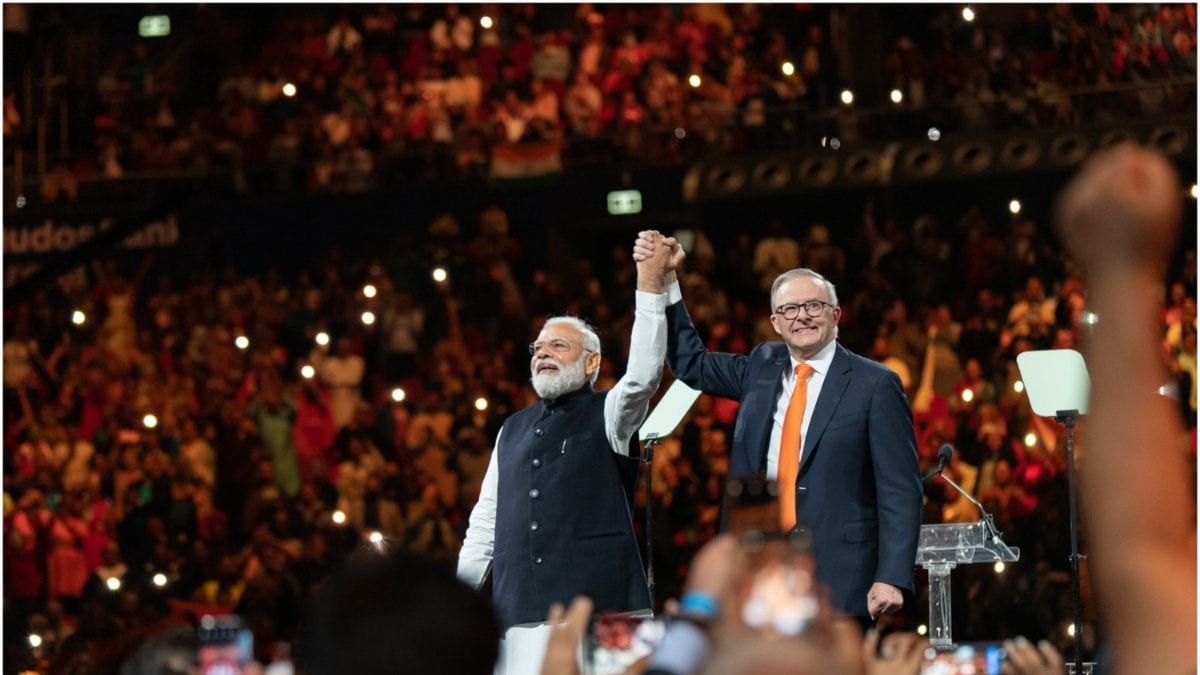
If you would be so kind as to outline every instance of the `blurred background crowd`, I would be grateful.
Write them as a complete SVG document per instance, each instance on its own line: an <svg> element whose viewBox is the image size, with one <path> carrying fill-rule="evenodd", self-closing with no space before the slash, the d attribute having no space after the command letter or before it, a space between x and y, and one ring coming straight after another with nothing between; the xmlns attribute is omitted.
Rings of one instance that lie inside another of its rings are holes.
<svg viewBox="0 0 1200 675"><path fill-rule="evenodd" d="M637 227L615 228L572 244L569 213L556 234L525 226L500 205L464 213L447 210L376 249L348 238L306 267L181 266L164 252L96 257L79 283L52 285L4 304L4 668L109 673L146 638L187 611L236 611L253 627L260 662L287 658L306 596L348 552L367 546L410 549L452 567L501 421L537 398L529 385L526 346L548 314L574 313L597 326L605 354L598 389L608 388L624 370L635 277L629 252ZM139 40L102 63L65 62L96 73L91 87L72 91L67 141L42 180L69 201L76 183L223 164L246 173L237 190L367 191L399 182L486 177L497 145L559 143L565 169L592 162L679 163L716 153L816 146L823 128L880 140L909 132L904 111L917 108L944 115L943 129L1092 124L1153 110L1194 111L1195 6L1034 5L1004 30L962 23L957 5L937 7L910 36L902 25L881 55L887 85L851 114L839 98L828 12L818 7L685 5L348 6L276 13L220 5L188 6L190 37L163 51ZM1070 645L1065 436L1060 424L1031 414L1014 357L1027 349L1077 348L1093 328L1078 267L1048 230L1049 211L994 214L979 206L901 214L871 200L844 204L846 227L831 227L797 212L716 232L692 228L683 285L688 307L711 349L743 353L772 335L765 297L777 273L804 265L837 283L843 309L840 341L898 371L912 402L923 471L945 442L958 449L946 471L987 507L1022 560L1005 568L965 567L955 571L955 637L980 640L1022 634ZM653 463L658 599L677 596L693 554L716 533L736 403L703 396ZM1195 216L1160 298L1161 359L1174 378L1163 387L1189 421L1180 449L1195 458L1196 392ZM30 136L21 87L5 73L5 170ZM975 521L977 511L938 480L926 484L925 523ZM927 621L921 595L895 621L911 630Z"/></svg>

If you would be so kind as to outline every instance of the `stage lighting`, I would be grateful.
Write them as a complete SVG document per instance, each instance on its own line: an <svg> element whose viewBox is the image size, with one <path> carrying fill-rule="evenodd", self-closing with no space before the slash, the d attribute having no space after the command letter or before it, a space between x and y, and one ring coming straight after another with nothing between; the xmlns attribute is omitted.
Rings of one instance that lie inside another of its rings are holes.
<svg viewBox="0 0 1200 675"><path fill-rule="evenodd" d="M1014 383L1013 388L1014 392L1018 393L1022 393L1024 390L1024 386L1022 380L1018 380Z"/></svg>
<svg viewBox="0 0 1200 675"><path fill-rule="evenodd" d="M793 63L789 61L785 61L781 66L781 72L786 76L791 77L795 72L795 67Z"/></svg>
<svg viewBox="0 0 1200 675"><path fill-rule="evenodd" d="M701 77L697 74L691 74L688 78L688 82L691 87L696 88L700 87L702 83Z"/></svg>
<svg viewBox="0 0 1200 675"><path fill-rule="evenodd" d="M675 137L680 140L683 140L686 136L686 130L681 127L677 127L674 132Z"/></svg>
<svg viewBox="0 0 1200 675"><path fill-rule="evenodd" d="M116 591L120 589L122 584L121 580L117 577L113 576L108 578L105 583L106 587L111 591Z"/></svg>
<svg viewBox="0 0 1200 675"><path fill-rule="evenodd" d="M1000 574L1004 572L1006 568L1004 561L997 561L994 565L994 570L996 574Z"/></svg>
<svg viewBox="0 0 1200 675"><path fill-rule="evenodd" d="M327 346L331 340L327 332L321 331L316 334L315 339L316 344L320 346Z"/></svg>
<svg viewBox="0 0 1200 675"><path fill-rule="evenodd" d="M282 92L284 96L290 98L295 96L297 92L297 87L293 83L289 82L284 84L282 88Z"/></svg>
<svg viewBox="0 0 1200 675"><path fill-rule="evenodd" d="M969 403L973 400L974 396L973 390L968 388L963 390L961 394L962 401L965 403Z"/></svg>
<svg viewBox="0 0 1200 675"><path fill-rule="evenodd" d="M156 416L152 414L146 414L143 418L143 423L146 428L151 429L155 428L159 424Z"/></svg>
<svg viewBox="0 0 1200 675"><path fill-rule="evenodd" d="M244 350L248 348L250 343L248 338L244 335L240 335L235 338L235 343L236 347L240 350Z"/></svg>
<svg viewBox="0 0 1200 675"><path fill-rule="evenodd" d="M1080 315L1079 321L1084 324L1089 326L1093 326L1098 323L1099 318L1098 315L1093 312L1085 310Z"/></svg>
<svg viewBox="0 0 1200 675"><path fill-rule="evenodd" d="M494 23L490 16L485 15L480 18L480 26L485 30L491 29L493 27Z"/></svg>
<svg viewBox="0 0 1200 675"><path fill-rule="evenodd" d="M848 89L844 89L840 95L840 99L845 105L849 105L853 103L854 99L854 95L852 91Z"/></svg>
<svg viewBox="0 0 1200 675"><path fill-rule="evenodd" d="M432 270L432 277L435 282L441 283L447 280L448 276L447 271L443 268L439 267Z"/></svg>
<svg viewBox="0 0 1200 675"><path fill-rule="evenodd" d="M167 583L167 579L166 575L160 572L153 575L152 582L156 587L164 587Z"/></svg>
<svg viewBox="0 0 1200 675"><path fill-rule="evenodd" d="M377 546L381 545L384 538L381 532L376 530L370 532L368 538L371 543Z"/></svg>
<svg viewBox="0 0 1200 675"><path fill-rule="evenodd" d="M398 403L404 401L406 397L406 392L401 388L397 387L391 390L391 397L393 401Z"/></svg>
<svg viewBox="0 0 1200 675"><path fill-rule="evenodd" d="M1037 442L1037 438L1036 434L1031 431L1025 435L1023 440L1026 447L1031 448L1035 446Z"/></svg>
<svg viewBox="0 0 1200 675"><path fill-rule="evenodd" d="M339 510L335 510L331 515L331 519L334 524L341 525L346 522L346 515L343 511Z"/></svg>
<svg viewBox="0 0 1200 675"><path fill-rule="evenodd" d="M301 374L304 379L312 379L315 374L315 369L310 365L306 364L300 370Z"/></svg>
<svg viewBox="0 0 1200 675"><path fill-rule="evenodd" d="M963 7L961 14L964 21L969 22L973 22L976 16L972 8L968 7Z"/></svg>
<svg viewBox="0 0 1200 675"><path fill-rule="evenodd" d="M86 320L86 316L84 312L80 310L74 310L71 317L72 323L76 325L80 325L84 324Z"/></svg>
<svg viewBox="0 0 1200 675"><path fill-rule="evenodd" d="M890 100L896 104L900 104L903 100L903 93L898 89L893 89L890 93Z"/></svg>
<svg viewBox="0 0 1200 675"><path fill-rule="evenodd" d="M1189 190L1189 194L1192 199L1196 199L1200 198L1200 189L1195 183L1190 186Z"/></svg>
<svg viewBox="0 0 1200 675"><path fill-rule="evenodd" d="M928 630L926 624L919 624L916 630L918 634L923 636L926 635Z"/></svg>
<svg viewBox="0 0 1200 675"><path fill-rule="evenodd" d="M28 637L28 641L31 647L35 649L41 646L43 642L43 640L40 635L36 634L29 634Z"/></svg>
<svg viewBox="0 0 1200 675"><path fill-rule="evenodd" d="M1021 212L1022 206L1019 200L1014 199L1009 202L1009 210L1013 215L1017 215Z"/></svg>
<svg viewBox="0 0 1200 675"><path fill-rule="evenodd" d="M372 284L365 284L362 290L363 295L368 298L372 298L376 297L377 293L377 288Z"/></svg>
<svg viewBox="0 0 1200 675"><path fill-rule="evenodd" d="M27 201L24 195L18 195L16 199L16 207L19 209L25 207Z"/></svg>
<svg viewBox="0 0 1200 675"><path fill-rule="evenodd" d="M489 404L487 399L483 397L480 397L475 400L474 405L475 409L482 412L487 410Z"/></svg>
<svg viewBox="0 0 1200 675"><path fill-rule="evenodd" d="M927 134L929 140L936 142L941 139L941 134L940 130L936 127L929 127Z"/></svg>
<svg viewBox="0 0 1200 675"><path fill-rule="evenodd" d="M376 318L373 312L368 311L364 311L361 315L361 320L364 325L373 325Z"/></svg>

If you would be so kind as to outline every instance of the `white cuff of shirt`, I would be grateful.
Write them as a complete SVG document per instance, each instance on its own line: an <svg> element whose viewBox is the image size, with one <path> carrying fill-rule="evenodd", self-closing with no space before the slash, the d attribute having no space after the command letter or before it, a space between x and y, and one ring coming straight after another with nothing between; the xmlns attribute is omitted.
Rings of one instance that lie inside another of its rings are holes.
<svg viewBox="0 0 1200 675"><path fill-rule="evenodd" d="M635 292L635 308L639 311L649 311L655 313L659 313L663 312L668 304L667 294L663 293L655 293L639 290Z"/></svg>
<svg viewBox="0 0 1200 675"><path fill-rule="evenodd" d="M668 285L665 289L666 302L668 306L680 302L682 299L681 289L678 280Z"/></svg>

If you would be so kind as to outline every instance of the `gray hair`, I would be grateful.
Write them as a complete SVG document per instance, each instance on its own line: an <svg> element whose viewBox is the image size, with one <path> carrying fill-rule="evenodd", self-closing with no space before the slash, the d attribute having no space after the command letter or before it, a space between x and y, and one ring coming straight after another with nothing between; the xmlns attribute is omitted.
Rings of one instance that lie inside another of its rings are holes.
<svg viewBox="0 0 1200 675"><path fill-rule="evenodd" d="M557 324L567 324L580 332L583 338L583 346L585 350L598 354L602 353L600 340L594 327L585 321L571 315L561 315L549 317L542 328ZM589 381L593 385L599 377L599 367L591 376Z"/></svg>
<svg viewBox="0 0 1200 675"><path fill-rule="evenodd" d="M802 277L812 278L817 284L825 288L829 296L829 303L836 307L839 305L835 286L830 281L820 274L808 268L797 268L785 272L779 275L772 284L769 300L771 311L775 311L775 298L778 291L781 286L791 280Z"/></svg>

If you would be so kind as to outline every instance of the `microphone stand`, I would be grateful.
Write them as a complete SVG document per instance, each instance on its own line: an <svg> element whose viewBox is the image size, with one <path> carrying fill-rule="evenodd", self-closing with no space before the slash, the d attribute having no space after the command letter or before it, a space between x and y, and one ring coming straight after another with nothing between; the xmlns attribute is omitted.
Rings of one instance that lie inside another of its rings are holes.
<svg viewBox="0 0 1200 675"><path fill-rule="evenodd" d="M1079 553L1078 538L1076 483L1076 472L1074 454L1074 432L1078 410L1057 411L1055 419L1067 429L1066 444L1066 455L1068 472L1069 516L1071 550L1070 559L1072 601L1073 605L1074 653L1075 673L1083 673L1081 651L1082 636L1080 576L1079 569L1080 561L1087 558Z"/></svg>

